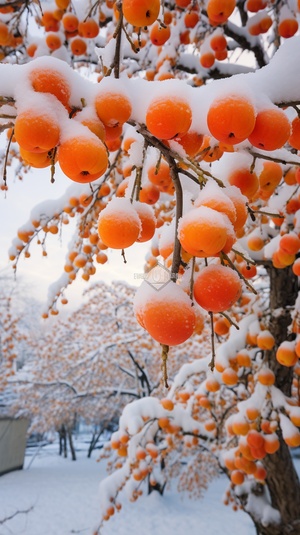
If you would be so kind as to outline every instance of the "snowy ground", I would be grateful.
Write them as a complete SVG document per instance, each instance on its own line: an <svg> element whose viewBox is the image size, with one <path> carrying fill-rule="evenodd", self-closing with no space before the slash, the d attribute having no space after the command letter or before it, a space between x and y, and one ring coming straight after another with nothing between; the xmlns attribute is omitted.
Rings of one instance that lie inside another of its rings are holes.
<svg viewBox="0 0 300 535"><path fill-rule="evenodd" d="M1 477L0 482L0 535L67 535L71 534L92 535L94 528L99 524L98 490L99 482L106 474L104 464L96 462L97 452L92 459L86 459L86 452L80 451L78 460L74 463L69 459L62 459L57 454L57 444L43 449L33 459L31 450L26 457L24 470L10 473ZM168 491L163 498L155 492L148 496L143 496L135 503L123 503L123 510L108 521L100 532L104 535L148 535L156 533L160 535L198 535L202 533L206 535L254 535L254 529L251 520L243 512L233 512L231 508L222 505L222 496L227 483L225 478L221 477L212 483L204 498L200 500L191 500L175 491ZM1 524L1 519L12 515L17 511L32 508L27 514L19 514L4 524Z"/></svg>

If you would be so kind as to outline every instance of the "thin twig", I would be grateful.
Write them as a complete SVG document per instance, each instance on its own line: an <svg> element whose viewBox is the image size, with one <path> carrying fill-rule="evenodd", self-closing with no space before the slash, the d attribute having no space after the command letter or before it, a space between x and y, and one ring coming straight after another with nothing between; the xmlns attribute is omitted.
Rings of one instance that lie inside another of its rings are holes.
<svg viewBox="0 0 300 535"><path fill-rule="evenodd" d="M276 162L280 163L284 165L291 165L300 166L300 161L288 161L282 158L277 158L274 156L267 156L266 154L262 154L252 151L254 150L249 149L248 151L253 157L262 159L274 162Z"/></svg>
<svg viewBox="0 0 300 535"><path fill-rule="evenodd" d="M9 516L6 517L2 519L0 519L0 525L2 525L8 521L12 519L18 515L21 514L26 514L33 510L33 506L32 506L25 510L18 510L14 513Z"/></svg>
<svg viewBox="0 0 300 535"><path fill-rule="evenodd" d="M256 295L259 293L255 290L255 289L249 282L241 273L236 267L229 257L228 255L223 252L221 252L221 257L225 258L225 259L233 270L237 273L241 280L243 280L247 287Z"/></svg>
<svg viewBox="0 0 300 535"><path fill-rule="evenodd" d="M229 321L230 324L234 326L238 331L239 329L239 325L232 320L232 318L224 312L221 312L220 314Z"/></svg>
<svg viewBox="0 0 300 535"><path fill-rule="evenodd" d="M116 30L114 33L114 37L116 38L116 43L114 59L114 74L115 78L119 78L120 74L120 64L121 52L120 54L121 48L122 31L123 23L123 15L122 6L120 2L117 2L116 6L118 10L119 14L119 18Z"/></svg>
<svg viewBox="0 0 300 535"><path fill-rule="evenodd" d="M5 187L7 184L7 166L8 156L10 148L14 134L14 129L12 129L8 142L6 151L5 155L3 173L3 180Z"/></svg>
<svg viewBox="0 0 300 535"><path fill-rule="evenodd" d="M215 355L216 357L215 350L215 334L214 327L213 312L209 312L211 327L211 347L212 353L211 360L209 364L210 367L213 372L215 365Z"/></svg>
<svg viewBox="0 0 300 535"><path fill-rule="evenodd" d="M161 344L162 349L162 353L161 357L162 361L162 368L163 380L165 388L169 388L168 380L167 365L167 361L169 350L169 346L165 344Z"/></svg>

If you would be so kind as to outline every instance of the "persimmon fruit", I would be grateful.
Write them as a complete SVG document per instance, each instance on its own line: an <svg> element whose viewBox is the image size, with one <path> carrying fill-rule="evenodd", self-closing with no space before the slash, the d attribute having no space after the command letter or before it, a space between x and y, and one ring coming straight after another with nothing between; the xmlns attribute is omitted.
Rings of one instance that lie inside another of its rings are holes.
<svg viewBox="0 0 300 535"><path fill-rule="evenodd" d="M200 63L202 67L206 69L210 69L214 65L215 61L215 56L212 52L208 51L204 51L206 52L202 52L200 58Z"/></svg>
<svg viewBox="0 0 300 535"><path fill-rule="evenodd" d="M151 134L158 138L166 140L182 136L187 133L191 125L192 119L192 112L188 103L184 100L177 97L163 97L155 100L151 102L146 113L146 125Z"/></svg>
<svg viewBox="0 0 300 535"><path fill-rule="evenodd" d="M214 52L219 52L223 50L226 49L227 45L227 41L224 35L222 34L216 34L218 35L214 35L210 40L210 46Z"/></svg>
<svg viewBox="0 0 300 535"><path fill-rule="evenodd" d="M298 30L299 25L297 20L295 19L297 18L286 18L280 21L278 25L278 34L283 38L287 39L293 37Z"/></svg>
<svg viewBox="0 0 300 535"><path fill-rule="evenodd" d="M141 286L138 290L135 297L134 306L135 314L141 317L142 323L144 327L155 340L162 344L171 346L178 345L190 338L193 333L195 325L195 315L191 300L179 286L172 282L167 283L167 285L158 291L145 282ZM145 289L144 284L149 287L147 289L149 293L146 297L142 296L142 301L139 302L141 295Z"/></svg>
<svg viewBox="0 0 300 535"><path fill-rule="evenodd" d="M103 175L107 168L108 164L108 160L107 151L102 141L95 136L80 136L69 138L60 144L58 151L58 161L63 172L72 180L76 182L85 183L91 182Z"/></svg>
<svg viewBox="0 0 300 535"><path fill-rule="evenodd" d="M133 204L133 205L139 217L141 224L141 228L139 236L136 242L145 242L150 240L154 235L156 228L156 220L153 209L148 204L136 201Z"/></svg>
<svg viewBox="0 0 300 535"><path fill-rule="evenodd" d="M54 69L48 68L42 67L44 68L36 68L31 71L29 76L33 89L38 92L45 93L49 93L53 95L65 106L68 106L71 94L71 90L70 85L64 75L58 71Z"/></svg>
<svg viewBox="0 0 300 535"><path fill-rule="evenodd" d="M213 102L209 108L207 116L207 123L210 133L219 141L233 145L246 140L253 130L255 125L256 115L254 107L249 100L243 97L233 95L225 98L217 99Z"/></svg>
<svg viewBox="0 0 300 535"><path fill-rule="evenodd" d="M99 24L93 18L89 18L87 19L79 22L78 27L78 31L79 35L85 38L93 39L94 38L99 34Z"/></svg>
<svg viewBox="0 0 300 535"><path fill-rule="evenodd" d="M230 268L219 264L210 264L199 272L194 282L194 297L196 301L201 307L210 312L223 312L227 310L240 298L242 291L242 286L241 281L237 273Z"/></svg>
<svg viewBox="0 0 300 535"><path fill-rule="evenodd" d="M37 168L45 168L51 165L53 161L57 160L53 158L53 151L49 151L37 153L28 151L20 147L20 155L24 162L32 167Z"/></svg>
<svg viewBox="0 0 300 535"><path fill-rule="evenodd" d="M298 359L298 357L295 351L294 344L286 341L281 343L277 349L276 354L276 358L279 363L284 366L291 367L295 365Z"/></svg>
<svg viewBox="0 0 300 535"><path fill-rule="evenodd" d="M70 12L66 13L65 13L62 18L62 23L63 27L66 31L71 33L77 30L78 28L79 21L77 16L74 14Z"/></svg>
<svg viewBox="0 0 300 535"><path fill-rule="evenodd" d="M14 131L15 138L22 149L32 152L40 153L49 151L59 144L60 136L60 128L55 116L50 115L46 112L42 114L34 109L29 109L18 114L15 122Z"/></svg>
<svg viewBox="0 0 300 535"><path fill-rule="evenodd" d="M290 145L294 148L298 150L300 150L300 118L297 116L298 117L294 118L291 124L291 133L288 141Z"/></svg>
<svg viewBox="0 0 300 535"><path fill-rule="evenodd" d="M70 44L70 48L73 54L73 55L78 56L84 55L86 53L87 49L87 43L80 37L75 37L71 40Z"/></svg>
<svg viewBox="0 0 300 535"><path fill-rule="evenodd" d="M54 51L58 49L62 46L62 42L60 37L54 32L49 32L46 36L45 41L48 47L51 51Z"/></svg>
<svg viewBox="0 0 300 535"><path fill-rule="evenodd" d="M227 20L233 12L236 6L236 0L208 0L207 7L207 12L209 19L215 23L221 24L227 21Z"/></svg>
<svg viewBox="0 0 300 535"><path fill-rule="evenodd" d="M290 123L284 112L278 108L272 108L268 109L264 109L257 114L254 128L248 138L248 139L253 146L260 149L268 151L272 151L283 147L290 137L291 129Z"/></svg>
<svg viewBox="0 0 300 535"><path fill-rule="evenodd" d="M134 26L141 27L150 26L155 22L158 17L160 9L160 0L123 0L122 5L123 14L128 23Z"/></svg>
<svg viewBox="0 0 300 535"><path fill-rule="evenodd" d="M163 46L170 37L171 33L170 27L168 26L162 26L159 22L155 22L152 26L149 35L151 43L156 46Z"/></svg>
<svg viewBox="0 0 300 535"><path fill-rule="evenodd" d="M248 168L238 168L232 171L227 178L229 184L238 187L243 195L244 195L250 200L252 199L258 190L259 184L258 178L255 172L251 172Z"/></svg>
<svg viewBox="0 0 300 535"><path fill-rule="evenodd" d="M121 92L106 91L108 92L101 92L96 96L95 103L96 112L99 118L105 126L110 127L115 127L123 124L129 119L131 114L132 108L129 98Z"/></svg>
<svg viewBox="0 0 300 535"><path fill-rule="evenodd" d="M108 247L115 249L123 249L128 247L135 243L139 237L141 229L141 222L137 212L129 200L121 197L117 197L112 199L100 213L98 221L98 232L100 240Z"/></svg>
<svg viewBox="0 0 300 535"><path fill-rule="evenodd" d="M300 248L300 239L298 235L294 232L290 232L288 233L283 235L280 239L279 244L279 248L286 253L293 255L293 254L297 254Z"/></svg>
<svg viewBox="0 0 300 535"><path fill-rule="evenodd" d="M207 206L201 206L191 210L181 218L178 227L178 238L184 250L194 256L203 257L214 256L224 249L231 228L231 224L227 216Z"/></svg>

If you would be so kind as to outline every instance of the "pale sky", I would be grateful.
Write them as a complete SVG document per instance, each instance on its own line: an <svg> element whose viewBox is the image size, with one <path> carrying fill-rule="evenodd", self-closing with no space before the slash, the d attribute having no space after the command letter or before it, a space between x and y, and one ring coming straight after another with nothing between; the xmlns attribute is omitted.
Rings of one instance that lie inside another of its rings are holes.
<svg viewBox="0 0 300 535"><path fill-rule="evenodd" d="M39 202L60 197L69 185L71 181L62 174L57 166L54 185L50 183L50 173L49 169L36 170L32 169L21 181L13 176L12 170L9 170L8 184L9 188L7 192L0 191L0 212L1 216L0 239L0 274L3 269L9 270L10 263L8 257L8 251L12 241L17 235L17 229L28 221L31 209ZM32 295L42 301L46 301L49 285L61 276L68 248L68 244L72 237L74 227L70 225L63 225L63 234L61 238L57 235L47 235L47 257L43 257L41 246L34 244L30 247L31 257L27 259L22 256L18 264L17 275L30 284ZM95 264L98 272L90 278L91 283L101 280L109 283L114 280L126 280L129 284L138 286L142 281L136 274L143 274L144 258L150 244L138 244L126 250L127 265L123 263L120 250L108 250L109 261L106 265ZM82 291L87 288L87 284L80 276L69 288L66 295L71 305L77 306L80 302Z"/></svg>

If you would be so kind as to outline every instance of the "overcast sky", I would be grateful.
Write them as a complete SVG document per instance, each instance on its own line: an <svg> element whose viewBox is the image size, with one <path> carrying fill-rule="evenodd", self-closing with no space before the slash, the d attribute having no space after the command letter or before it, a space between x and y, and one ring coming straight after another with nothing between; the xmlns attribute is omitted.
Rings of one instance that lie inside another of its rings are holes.
<svg viewBox="0 0 300 535"><path fill-rule="evenodd" d="M59 198L70 184L70 180L61 173L57 166L54 185L50 183L50 173L49 169L31 171L25 175L22 181L14 177L10 169L8 183L9 188L7 192L0 191L0 212L1 216L0 239L0 273L3 269L7 270L11 264L8 259L8 251L12 241L16 237L18 228L28 221L31 209L38 203L45 200ZM41 247L35 244L31 249L31 257L27 259L22 256L18 264L17 277L25 278L32 289L33 296L44 302L47 298L49 284L59 278L62 272L68 248L68 244L73 234L71 224L63 226L63 234L61 238L56 235L47 235L47 257L43 257ZM144 260L147 249L147 244L139 244L126 250L127 264L124 264L120 251L108 251L109 261L106 265L97 264L97 274L91 277L91 282L102 280L109 283L113 280L126 280L129 284L136 285L141 284L141 279L137 278L136 274L143 273ZM66 295L70 302L75 304L80 302L81 292L87 287L87 283L81 280L81 275L71 286Z"/></svg>

